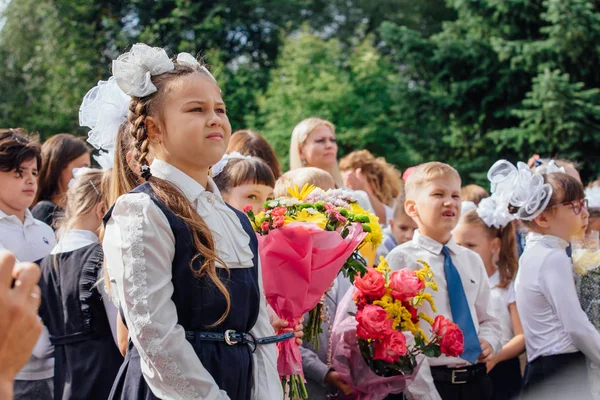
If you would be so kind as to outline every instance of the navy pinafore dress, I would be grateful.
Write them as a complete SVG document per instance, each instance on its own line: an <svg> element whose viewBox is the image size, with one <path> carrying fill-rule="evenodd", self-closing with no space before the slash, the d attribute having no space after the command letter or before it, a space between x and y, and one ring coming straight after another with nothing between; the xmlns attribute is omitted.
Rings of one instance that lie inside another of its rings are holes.
<svg viewBox="0 0 600 400"><path fill-rule="evenodd" d="M217 268L217 273L231 296L231 309L224 322L216 326L210 326L220 319L226 309L225 298L208 277L197 278L190 267L190 262L195 255L191 232L185 223L159 200L148 183L144 183L130 193L146 193L165 215L175 238L175 253L172 264L172 281L174 288L172 299L177 309L178 323L186 331L223 333L227 330L234 330L239 333L248 333L254 326L258 318L260 303L260 292L258 280L258 241L247 217L242 213L234 209L245 231L249 235L251 249L254 255L252 268L231 269L228 273L224 268ZM251 398L252 386L252 353L249 347L243 344L229 345L222 342L211 342L188 339L201 362L216 382L220 389L226 391L230 398L236 400L246 400ZM145 381L141 371L140 354L130 340L126 357L113 386L109 399L134 400L157 399ZM196 269L200 267L203 259L197 259L192 266ZM111 218L111 210L105 217L105 222Z"/></svg>
<svg viewBox="0 0 600 400"><path fill-rule="evenodd" d="M42 274L39 285L42 293L42 302L39 313L50 334L50 340L55 348L54 400L106 400L123 359L114 341L110 326L103 303L102 297L96 285L103 262L103 254L101 245L96 243L71 251L48 256L41 261Z"/></svg>

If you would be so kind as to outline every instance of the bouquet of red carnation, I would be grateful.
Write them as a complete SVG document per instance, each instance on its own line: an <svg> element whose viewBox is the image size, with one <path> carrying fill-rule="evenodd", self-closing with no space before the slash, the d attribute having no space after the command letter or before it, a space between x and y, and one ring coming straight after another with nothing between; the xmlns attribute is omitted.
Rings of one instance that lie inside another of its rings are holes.
<svg viewBox="0 0 600 400"><path fill-rule="evenodd" d="M459 356L463 351L464 340L462 332L457 325L440 315L434 319L417 310L424 302L429 302L434 311L435 305L430 293L426 293L425 289L437 290L432 271L426 262L419 260L423 268L415 271L404 269L392 272L383 259L377 268L370 268L364 276L355 278L355 291L344 298L338 308L332 334L332 363L334 368L355 392L347 399L380 400L391 394L401 393L410 383L418 370L417 355L422 354L429 357L438 357L443 354L450 356ZM421 319L427 322L432 326L431 335L427 336L420 326Z"/></svg>

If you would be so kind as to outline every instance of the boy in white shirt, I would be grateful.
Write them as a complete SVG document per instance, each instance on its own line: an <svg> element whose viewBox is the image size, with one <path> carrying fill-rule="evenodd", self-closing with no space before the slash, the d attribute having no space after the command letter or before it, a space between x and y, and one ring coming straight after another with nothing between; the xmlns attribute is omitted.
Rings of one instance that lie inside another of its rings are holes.
<svg viewBox="0 0 600 400"><path fill-rule="evenodd" d="M414 232L417 228L416 223L405 213L404 206L405 199L404 190L403 188L395 200L392 214L392 218L387 221L388 225L383 232L384 238L377 250L376 257L377 261L381 256L386 257L389 253L392 250L399 245L409 241L413 238Z"/></svg>
<svg viewBox="0 0 600 400"><path fill-rule="evenodd" d="M47 225L33 218L28 208L33 202L37 188L37 175L41 162L40 147L19 131L11 129L0 131L0 248L4 248L14 253L18 260L24 262L35 262L49 254L56 243L53 230ZM47 331L45 327L42 336L46 335L46 339L40 339L28 362L15 378L14 391L14 399L29 399L44 400L53 398L54 360L46 347L40 344L47 342Z"/></svg>
<svg viewBox="0 0 600 400"><path fill-rule="evenodd" d="M422 259L430 265L440 290L431 292L437 308L436 314L427 303L422 310L429 315L440 314L458 324L464 335L464 353L459 357L444 356L424 360L416 380L407 390L410 397L417 399L469 400L474 399L482 400L489 399L492 394L491 381L487 375L486 363L500 347L500 324L493 314L493 307L490 297L490 286L483 262L478 254L455 243L451 233L459 221L461 208L461 180L457 171L451 166L438 162L431 162L417 166L407 180L405 187L405 211L416 223L418 228L412 240L397 247L388 254L387 260L392 270L407 265L417 267L416 259Z"/></svg>

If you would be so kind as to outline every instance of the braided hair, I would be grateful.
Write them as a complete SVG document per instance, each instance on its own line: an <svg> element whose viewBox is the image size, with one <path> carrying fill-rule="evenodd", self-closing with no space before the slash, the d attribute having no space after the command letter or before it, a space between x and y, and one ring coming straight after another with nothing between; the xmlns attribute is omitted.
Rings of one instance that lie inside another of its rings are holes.
<svg viewBox="0 0 600 400"><path fill-rule="evenodd" d="M184 221L192 233L193 241L196 253L190 262L190 267L197 278L207 276L220 292L224 298L227 305L221 317L214 325L218 325L226 319L231 307L231 301L229 292L219 277L216 270L218 262L229 273L227 266L216 254L214 239L209 227L180 189L169 182L151 175L148 158L150 150L150 141L148 135L147 116L160 116L159 111L164 101L165 94L168 83L186 75L195 74L208 74L207 68L200 63L196 66L179 63L173 58L174 69L159 75L152 76L152 83L156 86L157 91L147 96L141 97L132 96L129 108L128 122L129 132L134 141L133 152L134 160L140 165L141 175L149 183L158 199ZM194 262L199 259L203 259L199 268L195 267Z"/></svg>

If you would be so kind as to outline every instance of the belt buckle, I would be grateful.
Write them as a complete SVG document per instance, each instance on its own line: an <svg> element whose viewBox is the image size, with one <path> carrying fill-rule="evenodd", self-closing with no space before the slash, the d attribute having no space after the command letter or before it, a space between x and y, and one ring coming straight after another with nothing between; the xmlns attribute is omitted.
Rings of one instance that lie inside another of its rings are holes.
<svg viewBox="0 0 600 400"><path fill-rule="evenodd" d="M459 370L452 370L451 381L452 384L464 384L468 382L466 381L460 381L456 380L456 373L461 373L469 371L466 369L461 369Z"/></svg>
<svg viewBox="0 0 600 400"><path fill-rule="evenodd" d="M225 343L231 346L237 344L238 342L238 341L232 338L231 335L236 333L236 331L234 330L226 330L224 334Z"/></svg>

